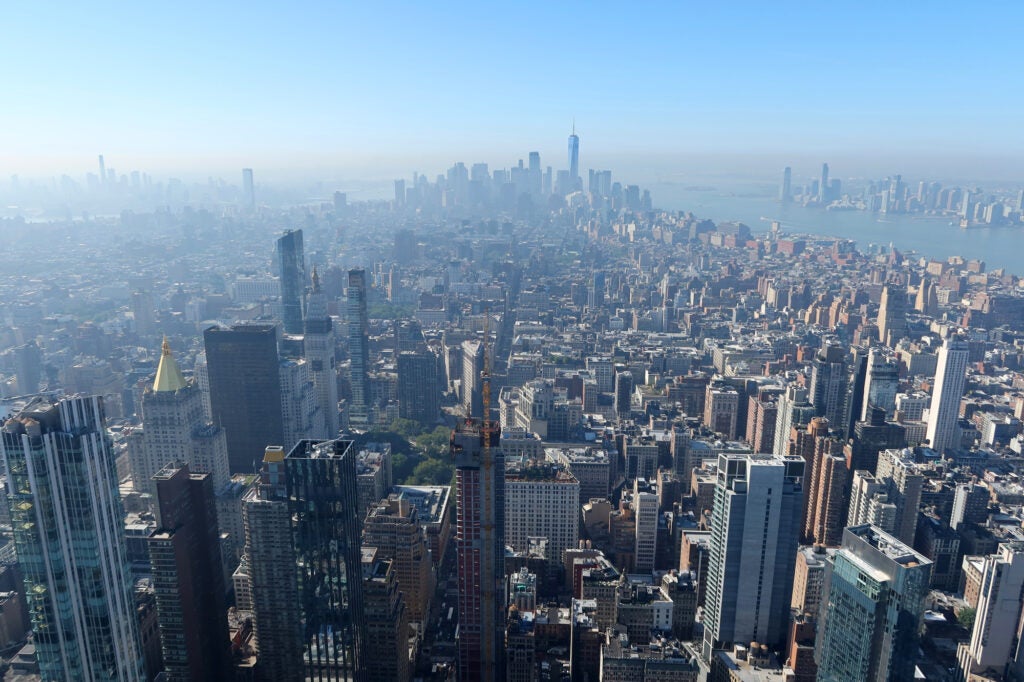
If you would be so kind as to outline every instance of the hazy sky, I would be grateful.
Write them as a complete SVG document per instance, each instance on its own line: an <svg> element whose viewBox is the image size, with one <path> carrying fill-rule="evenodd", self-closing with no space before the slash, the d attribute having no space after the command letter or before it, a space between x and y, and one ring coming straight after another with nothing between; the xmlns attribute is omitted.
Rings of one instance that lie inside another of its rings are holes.
<svg viewBox="0 0 1024 682"><path fill-rule="evenodd" d="M91 172L99 152L118 170L229 172L251 165L264 174L333 169L372 173L436 172L456 160L485 160L497 167L539 149L544 165L565 166L565 137L575 116L581 139L583 168L640 161L655 153L659 173L671 174L676 160L719 159L720 170L742 170L746 157L758 168L842 158L877 159L921 168L990 170L992 177L1021 177L1024 48L1015 35L1024 23L1024 8L1016 3L748 3L683 2L663 4L539 2L499 3L280 2L8 3L1 26L0 173Z"/></svg>

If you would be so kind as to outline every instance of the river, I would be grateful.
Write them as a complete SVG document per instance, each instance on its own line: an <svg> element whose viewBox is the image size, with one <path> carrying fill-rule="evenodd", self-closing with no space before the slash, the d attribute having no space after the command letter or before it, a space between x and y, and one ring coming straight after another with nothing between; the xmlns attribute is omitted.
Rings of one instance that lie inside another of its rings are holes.
<svg viewBox="0 0 1024 682"><path fill-rule="evenodd" d="M721 221L743 221L755 232L767 232L770 223L761 217L780 221L783 232L823 235L856 240L859 250L866 251L870 245L892 245L903 252L914 251L921 255L942 260L957 255L969 259L984 259L988 270L1003 268L1014 274L1024 274L1024 225L963 229L949 223L953 218L915 215L882 215L864 211L828 211L791 204L783 206L775 197L776 190L763 185L700 187L692 187L670 183L658 183L649 186L655 207L670 210L689 210L698 217Z"/></svg>

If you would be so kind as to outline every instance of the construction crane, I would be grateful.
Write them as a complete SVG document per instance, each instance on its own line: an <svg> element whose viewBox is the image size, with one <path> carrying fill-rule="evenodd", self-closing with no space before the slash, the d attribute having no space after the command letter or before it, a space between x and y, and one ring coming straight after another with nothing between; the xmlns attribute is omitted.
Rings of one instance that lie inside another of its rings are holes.
<svg viewBox="0 0 1024 682"><path fill-rule="evenodd" d="M491 449L492 435L495 431L491 416L490 358L489 345L489 309L485 309L484 316L483 361L484 365L481 373L483 414L481 425L481 431L483 439L481 470L483 481L483 537L494 539L496 513L494 489L494 458ZM481 673L488 679L494 679L499 676L498 665L494 640L499 608L498 591L500 582L495 564L496 553L493 542L482 548L481 564L483 576L493 576L493 583L489 585L482 585L482 598L487 606L483 611L493 613L494 621L489 623L484 619L482 637Z"/></svg>

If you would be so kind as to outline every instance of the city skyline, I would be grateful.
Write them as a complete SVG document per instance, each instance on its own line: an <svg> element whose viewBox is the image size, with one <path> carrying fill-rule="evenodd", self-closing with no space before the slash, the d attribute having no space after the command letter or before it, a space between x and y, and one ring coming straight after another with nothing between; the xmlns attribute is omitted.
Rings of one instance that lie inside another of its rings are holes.
<svg viewBox="0 0 1024 682"><path fill-rule="evenodd" d="M780 169L786 156L901 155L962 168L971 157L980 168L1001 157L1006 178L1023 176L1013 114L1021 96L1004 85L1004 65L1016 60L1012 44L981 38L992 29L987 13L918 12L911 6L890 9L885 23L851 9L811 7L784 17L772 8L746 5L741 22L726 8L662 6L658 12L612 20L600 6L586 10L531 4L497 22L483 9L469 6L440 12L405 4L385 16L372 7L335 7L311 1L302 13L255 5L244 13L203 6L203 22L194 22L191 9L138 8L114 11L67 5L59 22L31 5L11 11L4 56L34 55L11 72L8 89L23 95L13 99L0 140L7 152L0 166L2 175L69 172L77 160L104 153L130 166L177 172L193 169L346 167L356 171L424 166L490 149L493 156L510 156L556 129L568 132L574 118L590 149L583 154L603 162L625 154L653 160L718 155L770 156ZM1001 92L1002 106L987 107L970 97L948 98L950 83L961 83L977 92ZM478 58L500 46L521 46L518 59L502 61ZM632 35L644 35L628 49L608 53L604 45ZM968 50L949 50L950 28L972 47ZM1010 5L1001 8L1001 20L1011 24L1022 10ZM561 146L551 137L539 151L549 156ZM689 49L676 50L681 26Z"/></svg>

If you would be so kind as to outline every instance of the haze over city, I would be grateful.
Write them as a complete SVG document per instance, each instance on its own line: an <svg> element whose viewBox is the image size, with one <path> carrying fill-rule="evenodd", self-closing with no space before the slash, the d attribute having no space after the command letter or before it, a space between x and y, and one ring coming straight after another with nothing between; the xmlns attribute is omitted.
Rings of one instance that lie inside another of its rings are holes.
<svg viewBox="0 0 1024 682"><path fill-rule="evenodd" d="M0 682L1024 682L1024 154L1019 5L684 3L179 3L23 5L5 8L0 37L0 236Z"/></svg>
<svg viewBox="0 0 1024 682"><path fill-rule="evenodd" d="M498 9L463 2L441 8L415 3L372 5L322 2L285 8L272 3L99 6L63 2L59 10L29 2L7 9L1 55L6 62L4 124L0 130L0 173L26 177L85 172L98 152L119 160L119 166L181 177L232 175L239 166L261 167L265 179L341 177L386 179L413 168L426 172L465 157L497 164L535 148L547 155L562 150L554 131L568 131L574 118L588 143L588 165L619 168L646 183L665 176L727 173L764 178L783 165L814 165L827 157L853 176L897 172L989 181L1024 178L1017 115L1023 96L1002 69L1020 61L1020 47L1011 40L988 39L996 25L1014 26L1024 18L1020 6L1006 2L985 12L901 2L880 14L863 7L815 4L788 11L772 4L679 4L626 11L614 4L571 5L528 3Z"/></svg>

